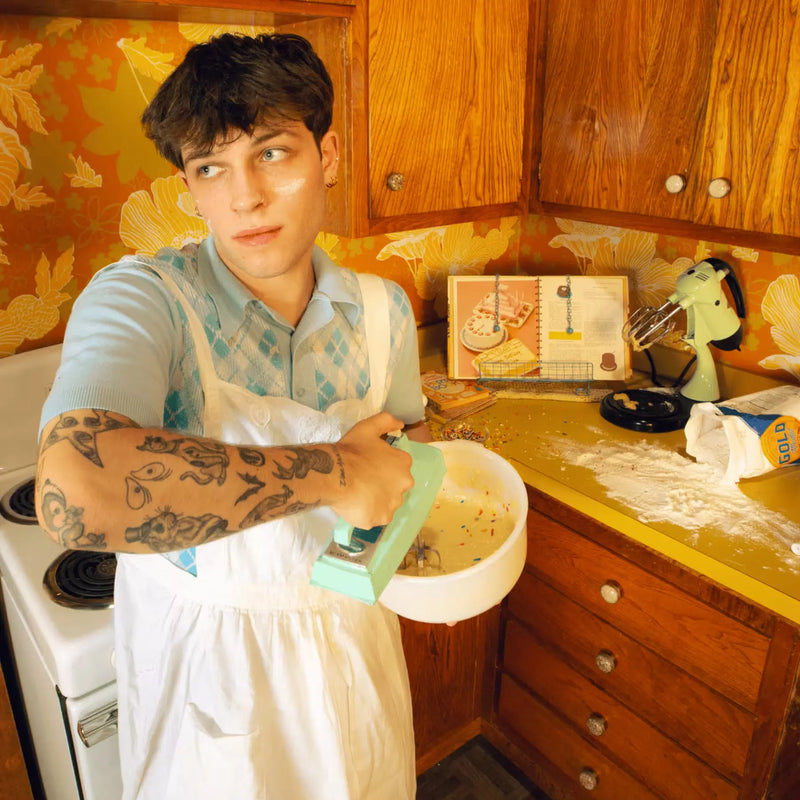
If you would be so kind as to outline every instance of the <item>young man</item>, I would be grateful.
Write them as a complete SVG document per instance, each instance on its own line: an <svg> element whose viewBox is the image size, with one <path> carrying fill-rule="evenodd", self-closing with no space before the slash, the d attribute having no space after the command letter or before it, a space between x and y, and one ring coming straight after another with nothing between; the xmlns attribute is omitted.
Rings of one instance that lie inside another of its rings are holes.
<svg viewBox="0 0 800 800"><path fill-rule="evenodd" d="M162 154L175 165L212 234L201 245L162 251L154 258L128 257L98 273L75 303L55 384L43 411L36 507L44 530L65 547L118 551L115 614L121 760L125 799L403 800L414 796L414 750L409 687L396 616L309 584L311 565L326 543L337 515L362 528L387 523L412 483L409 458L381 437L405 424L424 434L415 326L407 297L397 285L337 267L313 244L324 217L325 186L335 183L339 152L338 136L330 130L332 91L327 71L304 39L289 35L244 37L226 35L192 48L146 110L142 122Z"/></svg>

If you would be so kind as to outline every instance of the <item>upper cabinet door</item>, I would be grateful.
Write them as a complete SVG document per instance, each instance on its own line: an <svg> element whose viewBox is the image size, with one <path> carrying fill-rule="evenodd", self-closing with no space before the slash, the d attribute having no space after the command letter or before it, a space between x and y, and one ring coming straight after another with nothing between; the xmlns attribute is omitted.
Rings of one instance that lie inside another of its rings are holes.
<svg viewBox="0 0 800 800"><path fill-rule="evenodd" d="M694 187L699 178L694 167L703 134L705 107L714 50L716 0L548 0L543 125L539 199L544 202L656 216L691 219Z"/></svg>
<svg viewBox="0 0 800 800"><path fill-rule="evenodd" d="M523 168L529 12L530 0L448 0L447 4L425 0L369 0L368 99L369 109L369 219L383 218L520 203L527 180Z"/></svg>
<svg viewBox="0 0 800 800"><path fill-rule="evenodd" d="M726 0L719 2L715 55L713 59L702 158L699 170L702 182L696 204L697 222L756 232L800 236L800 1L792 0Z"/></svg>

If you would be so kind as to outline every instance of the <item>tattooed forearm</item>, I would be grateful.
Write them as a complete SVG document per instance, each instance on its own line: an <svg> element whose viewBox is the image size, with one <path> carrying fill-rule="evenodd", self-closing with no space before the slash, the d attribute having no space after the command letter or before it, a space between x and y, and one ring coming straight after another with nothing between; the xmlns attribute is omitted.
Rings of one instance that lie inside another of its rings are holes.
<svg viewBox="0 0 800 800"><path fill-rule="evenodd" d="M252 448L246 448L242 447L237 449L242 460L248 465L254 467L259 467L264 465L266 460L262 453Z"/></svg>
<svg viewBox="0 0 800 800"><path fill-rule="evenodd" d="M287 446L283 449L290 451L294 456L289 455L289 466L284 466L275 461L276 471L272 474L283 481L294 478L305 478L311 470L324 474L330 474L333 469L333 458L326 450Z"/></svg>
<svg viewBox="0 0 800 800"><path fill-rule="evenodd" d="M338 447L334 447L334 454L339 470L339 483L340 487L345 487L346 485L345 473L343 461Z"/></svg>
<svg viewBox="0 0 800 800"><path fill-rule="evenodd" d="M246 483L249 484L249 488L247 489L236 499L235 504L242 502L252 495L258 493L266 484L255 476L249 473L238 473L239 477Z"/></svg>
<svg viewBox="0 0 800 800"><path fill-rule="evenodd" d="M205 485L215 480L220 486L225 482L229 458L224 444L201 440L194 438L179 438L168 440L160 436L147 436L143 444L136 447L140 450L154 453L175 455L199 470L199 472L188 471L181 474L181 480L190 478L199 484Z"/></svg>
<svg viewBox="0 0 800 800"><path fill-rule="evenodd" d="M172 471L163 464L158 462L152 462L137 470L132 471L130 476L126 477L126 500L129 507L133 509L139 509L151 501L152 497L148 488L142 484L149 481L162 481L169 477Z"/></svg>
<svg viewBox="0 0 800 800"><path fill-rule="evenodd" d="M284 484L282 492L266 498L258 503L245 517L240 524L240 528L245 528L283 516L316 507L316 504L308 504L297 501L289 502L294 495L290 488Z"/></svg>
<svg viewBox="0 0 800 800"><path fill-rule="evenodd" d="M62 440L67 441L86 458L99 467L103 466L97 450L97 435L103 432L131 426L131 422L105 411L91 411L80 416L70 413L61 414L53 428L42 445L42 452Z"/></svg>
<svg viewBox="0 0 800 800"><path fill-rule="evenodd" d="M166 508L154 517L147 520L140 526L126 529L125 538L128 543L144 543L155 552L164 552L189 548L203 543L218 537L218 535L227 531L227 520L213 514L206 514L199 516L179 515Z"/></svg>
<svg viewBox="0 0 800 800"><path fill-rule="evenodd" d="M83 520L83 509L68 505L63 492L49 480L45 480L45 484L41 494L39 510L45 528L56 533L59 541L64 547L75 549L87 548L97 550L106 549L105 534L86 532Z"/></svg>

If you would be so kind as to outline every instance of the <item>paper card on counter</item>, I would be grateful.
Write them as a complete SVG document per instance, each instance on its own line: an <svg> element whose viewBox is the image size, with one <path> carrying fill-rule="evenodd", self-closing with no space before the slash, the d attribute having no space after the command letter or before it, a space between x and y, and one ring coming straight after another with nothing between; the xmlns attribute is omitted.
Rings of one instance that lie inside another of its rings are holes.
<svg viewBox="0 0 800 800"><path fill-rule="evenodd" d="M511 339L498 346L478 355L473 359L472 363L477 373L484 379L517 377L532 373L536 368L538 361L535 354L519 339Z"/></svg>

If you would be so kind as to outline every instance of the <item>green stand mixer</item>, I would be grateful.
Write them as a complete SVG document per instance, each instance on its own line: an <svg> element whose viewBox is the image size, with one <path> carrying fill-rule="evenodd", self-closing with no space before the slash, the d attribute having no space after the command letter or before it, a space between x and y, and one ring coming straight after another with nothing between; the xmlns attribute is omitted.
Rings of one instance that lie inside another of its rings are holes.
<svg viewBox="0 0 800 800"><path fill-rule="evenodd" d="M696 365L691 378L676 394L647 390L635 390L607 395L601 403L601 415L610 422L631 429L647 432L663 432L684 427L693 402L713 402L721 398L716 369L710 345L725 351L738 350L743 337L740 319L746 315L742 290L730 265L721 259L707 258L683 272L677 280L675 290L659 308L643 307L633 313L623 329L623 335L635 350L645 350L668 335L674 329L676 314L685 311L687 332L682 338L696 353ZM736 310L730 307L722 287L723 281L728 285Z"/></svg>

